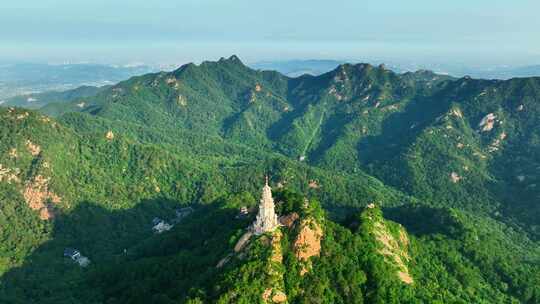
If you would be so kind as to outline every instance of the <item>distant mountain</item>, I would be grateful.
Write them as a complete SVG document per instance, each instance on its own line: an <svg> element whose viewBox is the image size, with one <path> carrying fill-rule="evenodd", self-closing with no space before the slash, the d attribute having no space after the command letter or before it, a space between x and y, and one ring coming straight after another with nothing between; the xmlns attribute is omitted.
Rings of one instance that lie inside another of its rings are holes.
<svg viewBox="0 0 540 304"><path fill-rule="evenodd" d="M523 78L504 81L454 78L423 70L399 74L382 65L344 64L318 76L289 77L278 72L253 70L234 56L216 61L185 65L173 71L136 76L106 88L92 96L45 106L38 111L0 108L0 279L0 301L11 303L299 303L538 303L540 299L540 186L540 78ZM278 213L284 226L238 245L254 220L264 174L269 174ZM85 269L63 253L66 248L75 248L92 262ZM184 218L179 216L188 204L194 211ZM162 234L152 228L161 223Z"/></svg>
<svg viewBox="0 0 540 304"><path fill-rule="evenodd" d="M90 86L82 86L77 88L69 90L57 92L58 91L50 91L41 93L37 93L7 98L0 106L6 106L4 107L13 106L31 109L38 109L50 103L58 103L58 104L75 100L79 98L93 96L109 87L109 86L96 87Z"/></svg>
<svg viewBox="0 0 540 304"><path fill-rule="evenodd" d="M55 65L26 63L16 64L0 65L0 99L5 99L9 97L47 91L61 91L74 88L85 85L88 86L98 86L109 85L136 75L152 72L154 69L148 66L122 67L93 64L69 64Z"/></svg>
<svg viewBox="0 0 540 304"><path fill-rule="evenodd" d="M297 77L305 74L312 75L319 75L335 69L338 65L346 63L346 61L330 60L291 60L289 61L275 61L259 62L249 65L253 68L259 70L274 70L291 77Z"/></svg>
<svg viewBox="0 0 540 304"><path fill-rule="evenodd" d="M388 65L388 68L398 73L403 73L420 69L427 69L435 71L440 75L447 75L455 77L460 77L469 76L480 79L499 79L504 80L521 77L540 77L540 65L536 65L516 67L494 67L490 68L482 67L473 67L462 64L418 64L399 62L394 62ZM331 71L341 64L350 63L354 63L354 60L347 61L331 60L292 60L288 61L269 61L251 64L250 67L261 70L274 70L291 77L296 77L304 74L315 75L319 75Z"/></svg>

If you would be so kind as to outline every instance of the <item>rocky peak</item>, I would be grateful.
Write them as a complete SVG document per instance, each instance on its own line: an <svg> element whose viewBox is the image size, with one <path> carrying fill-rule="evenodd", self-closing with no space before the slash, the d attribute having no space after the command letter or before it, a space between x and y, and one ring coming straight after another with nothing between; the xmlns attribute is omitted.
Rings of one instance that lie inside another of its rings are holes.
<svg viewBox="0 0 540 304"><path fill-rule="evenodd" d="M238 56L233 54L234 55L231 55L228 59L228 61L232 62L241 63L242 63Z"/></svg>
<svg viewBox="0 0 540 304"><path fill-rule="evenodd" d="M240 65L244 66L243 62L242 62L238 56L233 54L228 58L221 57L218 62L219 63L237 64Z"/></svg>

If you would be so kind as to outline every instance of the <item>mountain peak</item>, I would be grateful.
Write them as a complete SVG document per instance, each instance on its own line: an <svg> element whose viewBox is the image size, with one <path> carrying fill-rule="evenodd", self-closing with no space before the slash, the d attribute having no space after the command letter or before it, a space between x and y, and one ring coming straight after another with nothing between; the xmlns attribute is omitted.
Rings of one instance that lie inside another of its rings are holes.
<svg viewBox="0 0 540 304"><path fill-rule="evenodd" d="M241 61L238 56L233 54L234 55L232 55L227 59L230 61L232 61L241 62Z"/></svg>
<svg viewBox="0 0 540 304"><path fill-rule="evenodd" d="M239 64L243 65L242 61L241 61L237 55L233 54L228 58L221 57L218 62L222 62L221 63L225 62L230 63Z"/></svg>
<svg viewBox="0 0 540 304"><path fill-rule="evenodd" d="M364 77L368 75L373 74L373 75L383 73L392 72L383 66L374 66L368 63L360 63L354 64L346 63L338 66L330 72L329 71L330 75L338 75L334 77L347 78L354 75L358 77Z"/></svg>

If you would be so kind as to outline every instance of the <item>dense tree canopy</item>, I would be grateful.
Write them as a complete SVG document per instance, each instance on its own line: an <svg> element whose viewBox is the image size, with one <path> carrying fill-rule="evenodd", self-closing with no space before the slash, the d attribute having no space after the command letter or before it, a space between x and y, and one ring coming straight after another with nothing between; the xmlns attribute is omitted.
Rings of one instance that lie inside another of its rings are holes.
<svg viewBox="0 0 540 304"><path fill-rule="evenodd" d="M289 78L275 72L249 70L236 56L218 61L186 65L173 72L143 75L60 104L50 104L38 111L0 107L0 303L258 303L269 285L285 293L291 303L540 303L539 191L540 139L540 78L495 81L449 78L426 72L401 74L364 64L341 66L325 75ZM215 265L229 255L253 218L265 174L269 174L280 215L297 213L301 219L313 219L323 228L320 255L310 258L310 271L306 273L293 248L301 225L281 229L281 263L268 262L273 250L264 239L254 238L240 258L234 254L222 268ZM64 248L75 248L92 261L86 268L63 256ZM152 229L155 217L175 225L170 230L157 235ZM181 219L175 212L189 205L195 211ZM250 210L249 217L237 216L244 205Z"/></svg>

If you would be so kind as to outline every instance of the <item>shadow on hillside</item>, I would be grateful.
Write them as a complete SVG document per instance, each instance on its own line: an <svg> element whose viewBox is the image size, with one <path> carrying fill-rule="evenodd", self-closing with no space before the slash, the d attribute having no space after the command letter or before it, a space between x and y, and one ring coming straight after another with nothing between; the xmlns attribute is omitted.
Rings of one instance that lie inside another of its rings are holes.
<svg viewBox="0 0 540 304"><path fill-rule="evenodd" d="M74 210L57 216L54 222L50 240L38 246L26 259L22 265L7 272L0 279L0 303L55 303L110 303L99 300L103 295L103 291L88 285L93 273L108 273L104 268L141 257L171 254L181 250L202 246L204 239L189 241L191 234L214 235L219 227L201 225L192 219L193 215L200 214L197 220L205 222L205 214L214 214L218 225L220 219L230 218L235 211L228 209L220 209L216 206L204 206L196 208L192 215L186 217L169 232L157 235L152 230L154 216L170 222L176 217L175 209L184 207L177 202L164 199L143 200L131 209L110 211L92 202L82 202ZM88 267L82 268L72 260L63 256L65 248L75 248L92 261ZM179 232L181 225L187 225L189 229ZM94 280L93 285L98 285L102 282ZM212 213L210 209L218 210ZM221 254L218 249L215 254Z"/></svg>
<svg viewBox="0 0 540 304"><path fill-rule="evenodd" d="M450 236L455 236L462 228L460 224L452 217L449 209L432 207L425 205L420 205L412 206L409 205L405 206L383 208L384 218L399 223L404 226L408 233L418 236L437 234L442 234Z"/></svg>
<svg viewBox="0 0 540 304"><path fill-rule="evenodd" d="M403 205L392 207L382 207L383 217L388 220L398 223L404 226L408 233L419 237L426 235L442 234L450 236L455 236L461 229L461 225L452 217L449 209L433 207L426 205ZM328 215L330 219L344 226L356 231L360 225L359 216L365 207L341 207L332 209L332 213Z"/></svg>
<svg viewBox="0 0 540 304"><path fill-rule="evenodd" d="M357 148L362 163L367 164L376 161L383 161L391 159L399 155L408 148L424 128L432 124L441 115L450 110L450 104L438 101L443 100L436 97L422 98L409 102L401 111L390 114L382 123L380 134L366 137L359 142Z"/></svg>

